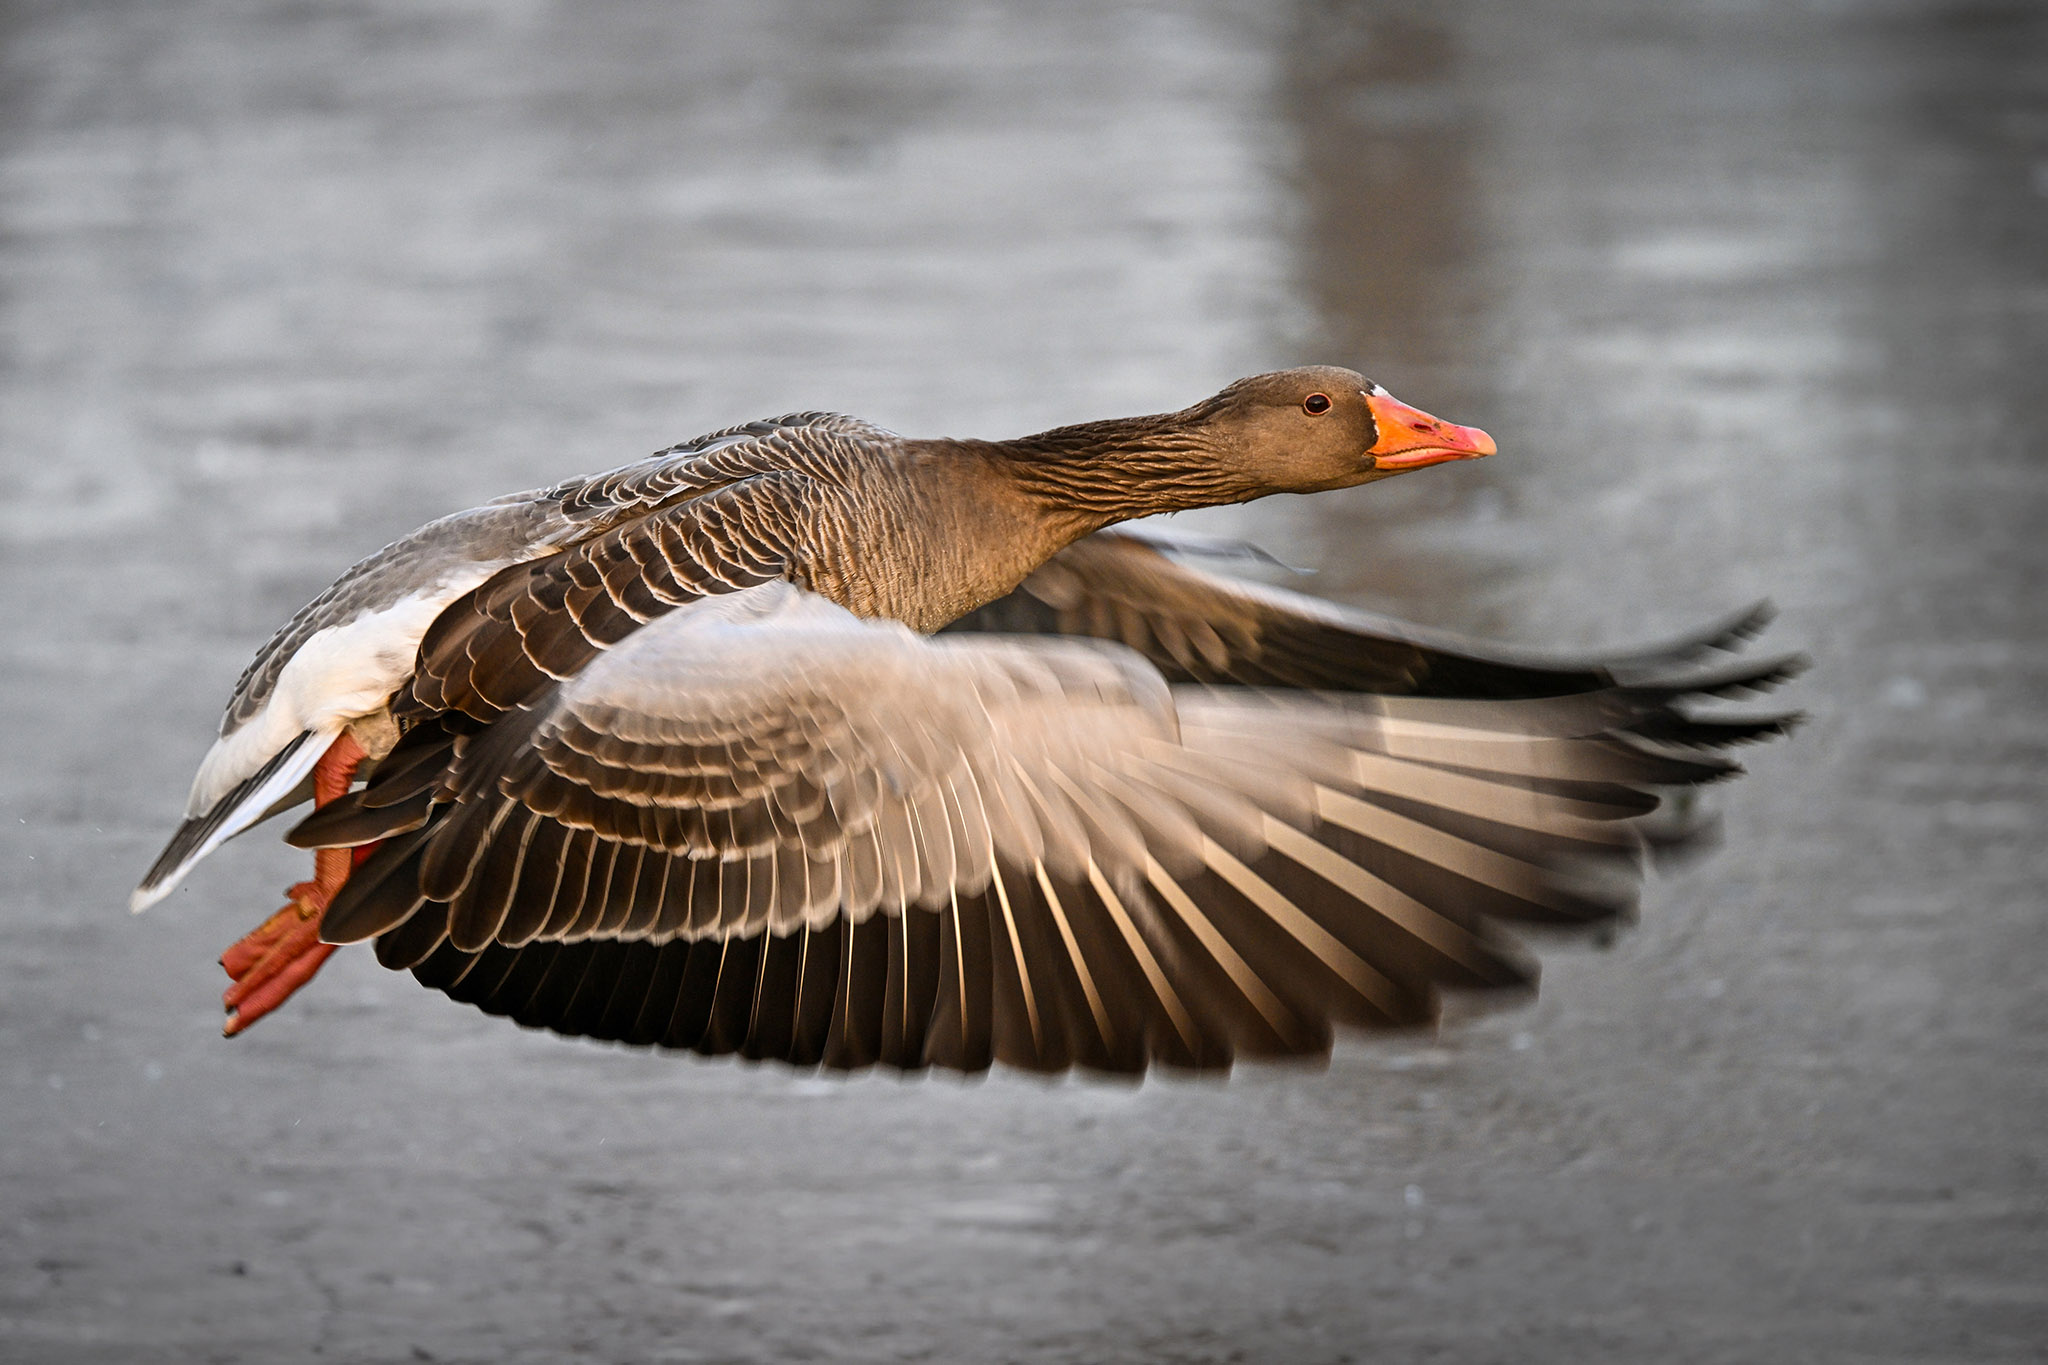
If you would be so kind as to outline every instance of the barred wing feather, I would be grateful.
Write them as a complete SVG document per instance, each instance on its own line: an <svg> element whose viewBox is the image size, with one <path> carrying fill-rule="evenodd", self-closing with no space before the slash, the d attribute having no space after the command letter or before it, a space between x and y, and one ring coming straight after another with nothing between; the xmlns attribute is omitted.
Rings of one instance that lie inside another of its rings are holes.
<svg viewBox="0 0 2048 1365"><path fill-rule="evenodd" d="M1535 970L1503 922L1596 923L1629 911L1659 789L1715 780L1735 765L1684 731L1682 703L1727 681L1598 680L1573 694L1461 702L1344 692L1284 692L1169 680L1148 656L1117 642L962 633L926 639L893 622L864 620L781 581L680 604L498 715L427 727L361 790L304 821L292 841L313 845L385 841L327 912L331 941L377 940L380 959L487 1011L568 1034L816 1065L1139 1071L1149 1065L1224 1067L1236 1057L1323 1051L1335 1025L1402 1026L1434 1018L1441 989L1525 987Z"/></svg>

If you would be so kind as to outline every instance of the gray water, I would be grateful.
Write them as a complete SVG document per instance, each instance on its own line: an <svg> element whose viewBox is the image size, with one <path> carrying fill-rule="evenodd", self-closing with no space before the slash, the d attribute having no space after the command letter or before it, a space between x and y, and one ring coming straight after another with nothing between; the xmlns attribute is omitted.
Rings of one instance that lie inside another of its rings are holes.
<svg viewBox="0 0 2048 1365"><path fill-rule="evenodd" d="M2038 419L2048 355L2048 21L2012 3L945 4L222 3L21 6L0 12L0 632L6 724L0 783L0 1358L25 1361L2019 1361L2048 1352L2048 995L2044 995L2048 470ZM1503 453L1386 485L1187 518L1317 570L1311 590L1506 639L1576 646L1654 638L1767 592L1816 666L1797 692L1815 719L1725 794L1725 847L1651 885L1641 925L1606 950L1552 944L1533 1007L1454 1018L1438 1036L1348 1039L1325 1069L1245 1068L1225 1082L843 1081L576 1045L486 1019L345 952L288 1008L233 1044L218 1039L218 954L306 872L266 834L232 845L143 920L122 903L170 826L234 675L275 624L348 562L431 515L762 414L837 407L907 432L994 435L1186 403L1238 375L1310 359L1356 365L1413 403L1495 433Z"/></svg>

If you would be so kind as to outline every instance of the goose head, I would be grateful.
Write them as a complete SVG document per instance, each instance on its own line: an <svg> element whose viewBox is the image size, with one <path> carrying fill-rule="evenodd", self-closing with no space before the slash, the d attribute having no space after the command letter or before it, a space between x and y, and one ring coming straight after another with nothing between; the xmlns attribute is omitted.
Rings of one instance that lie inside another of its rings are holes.
<svg viewBox="0 0 2048 1365"><path fill-rule="evenodd" d="M1186 413L1202 453L1251 498L1279 492L1310 493L1358 485L1443 462L1493 455L1496 442L1483 430L1451 424L1394 399L1384 388L1354 371L1332 366L1310 366L1264 374L1239 381Z"/></svg>
<svg viewBox="0 0 2048 1365"><path fill-rule="evenodd" d="M1336 366L1309 366L1249 377L1179 412L1080 424L979 447L999 454L1008 476L1060 521L1069 539L1115 520L1255 499L1278 493L1310 493L1354 486L1443 462L1485 456L1497 449L1491 437L1477 428L1456 426L1400 402L1362 374Z"/></svg>

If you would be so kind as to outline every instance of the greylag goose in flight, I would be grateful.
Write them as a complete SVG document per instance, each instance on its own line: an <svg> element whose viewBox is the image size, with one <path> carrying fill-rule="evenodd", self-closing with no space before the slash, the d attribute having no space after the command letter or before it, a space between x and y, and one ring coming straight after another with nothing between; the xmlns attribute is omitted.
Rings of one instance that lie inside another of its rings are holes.
<svg viewBox="0 0 2048 1365"><path fill-rule="evenodd" d="M1788 676L1790 661L1725 658L1763 624L1757 609L1678 644L1594 662L1527 657L1186 567L1112 524L1153 513L1351 486L1496 449L1485 432L1435 420L1345 368L1311 367L1252 377L1175 414L1088 423L1008 441L906 439L849 417L806 412L715 432L632 464L444 517L363 560L285 624L241 676L176 833L133 898L143 909L225 839L310 795L316 808L286 837L315 851L315 876L227 955L226 1033L239 1033L305 983L337 945L374 939L378 959L485 1011L572 1035L814 1065L1133 1070L1326 1050L1334 1024L1405 1025L1434 1019L1440 989L1527 986L1535 969L1501 924L1606 922L1631 908L1644 848L1687 828L1651 817L1661 795L1736 772L1722 749L1785 729L1791 717L1707 714L1699 700L1760 691Z"/></svg>

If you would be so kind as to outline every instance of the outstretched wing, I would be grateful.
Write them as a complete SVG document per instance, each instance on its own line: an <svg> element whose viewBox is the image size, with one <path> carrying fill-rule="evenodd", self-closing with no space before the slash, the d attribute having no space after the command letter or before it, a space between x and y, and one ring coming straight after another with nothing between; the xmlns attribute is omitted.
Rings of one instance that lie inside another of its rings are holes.
<svg viewBox="0 0 2048 1365"><path fill-rule="evenodd" d="M1467 702L1170 686L1135 652L1091 641L919 637L896 623L865 621L779 581L692 603L641 626L583 668L387 761L367 788L306 820L292 841L318 846L387 840L329 909L323 931L336 942L376 937L380 959L481 1008L566 1033L831 1066L1066 1067L1224 1066L1236 1056L1324 1050L1333 1024L1408 1025L1434 1017L1439 988L1525 985L1534 969L1495 920L1582 923L1615 917L1631 905L1655 787L1708 781L1734 770L1726 758L1639 737L1694 689L1687 683L1611 687L1567 697Z"/></svg>
<svg viewBox="0 0 2048 1365"><path fill-rule="evenodd" d="M1210 575L1175 562L1136 534L1111 531L1089 536L1057 554L1012 592L955 621L947 631L1071 635L1113 640L1140 652L1173 681L1442 697L1514 699L1571 695L1662 676L1711 653L1738 648L1770 621L1769 605L1757 604L1690 637L1648 649L1597 659L1564 659L1463 638L1281 589ZM1740 665L1756 689L1782 680L1795 661L1774 659Z"/></svg>

